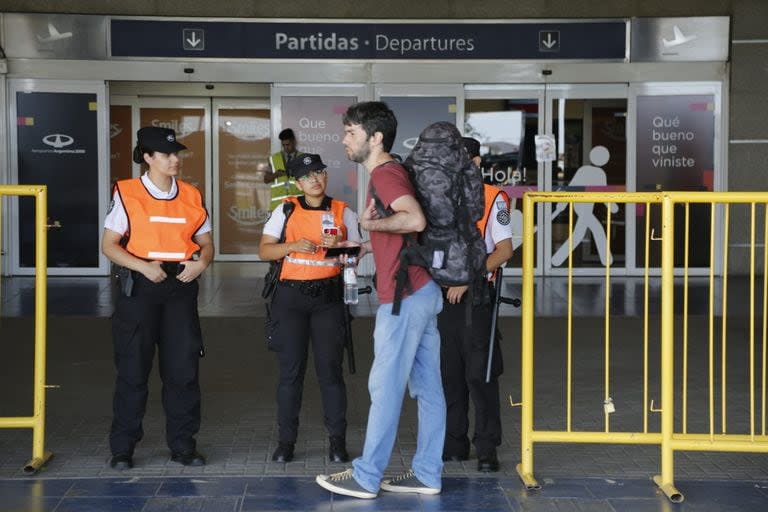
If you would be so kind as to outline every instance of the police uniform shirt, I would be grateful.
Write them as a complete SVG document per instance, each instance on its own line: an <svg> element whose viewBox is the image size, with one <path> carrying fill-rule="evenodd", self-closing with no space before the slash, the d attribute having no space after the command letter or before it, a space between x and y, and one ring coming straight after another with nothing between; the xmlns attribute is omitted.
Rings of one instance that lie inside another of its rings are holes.
<svg viewBox="0 0 768 512"><path fill-rule="evenodd" d="M127 215L121 200L119 193L115 190L110 208L104 223L105 228L122 235L126 233L129 227ZM172 183L169 192L163 191L157 187L146 173L140 177L142 182L145 187L155 199L165 200L174 198L178 191L176 180L172 176ZM212 231L210 219L206 211L206 219L203 224L194 235L196 236Z"/></svg>
<svg viewBox="0 0 768 512"><path fill-rule="evenodd" d="M282 229L285 222L285 216L283 212L283 205L281 204L274 209L263 229L263 234L279 239L282 233ZM343 220L344 224L347 228L347 240L354 242L360 243L362 239L359 230L359 222L358 215L348 207L345 207L343 214Z"/></svg>
<svg viewBox="0 0 768 512"><path fill-rule="evenodd" d="M490 211L488 222L485 232L485 242L488 255L493 252L497 244L502 241L513 237L512 227L508 207L501 194L498 194L495 198L495 202Z"/></svg>

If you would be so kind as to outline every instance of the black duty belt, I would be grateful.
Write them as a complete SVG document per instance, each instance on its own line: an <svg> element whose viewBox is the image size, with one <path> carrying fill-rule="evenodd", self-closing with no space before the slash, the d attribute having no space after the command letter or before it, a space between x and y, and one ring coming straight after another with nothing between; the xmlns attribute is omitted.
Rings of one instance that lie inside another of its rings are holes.
<svg viewBox="0 0 768 512"><path fill-rule="evenodd" d="M322 294L338 294L340 289L340 278L336 275L335 277L316 280L283 280L279 281L280 285L292 288L299 290L303 294L315 297L319 296Z"/></svg>
<svg viewBox="0 0 768 512"><path fill-rule="evenodd" d="M176 276L182 272L185 268L182 262L174 261L160 261L161 269L169 276ZM146 261L150 262L158 260L152 260L144 258L140 258Z"/></svg>
<svg viewBox="0 0 768 512"><path fill-rule="evenodd" d="M173 262L163 261L161 263L161 267L165 273L169 276L176 276L181 273L184 269L184 265L179 262Z"/></svg>

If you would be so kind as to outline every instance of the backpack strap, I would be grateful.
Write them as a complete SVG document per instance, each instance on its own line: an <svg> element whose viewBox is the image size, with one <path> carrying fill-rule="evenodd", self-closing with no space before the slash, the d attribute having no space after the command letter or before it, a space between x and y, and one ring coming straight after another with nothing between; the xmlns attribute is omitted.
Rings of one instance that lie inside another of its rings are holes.
<svg viewBox="0 0 768 512"><path fill-rule="evenodd" d="M264 285L262 291L262 296L264 299L268 299L273 296L282 269L283 258L279 260L274 260L270 262L270 267L264 278ZM279 239L277 243L283 243L285 240L285 236L288 220L295 208L295 203L289 201L283 202L283 212L285 219ZM270 309L269 302L266 303L268 318L270 313Z"/></svg>
<svg viewBox="0 0 768 512"><path fill-rule="evenodd" d="M408 248L415 240L415 235L410 234L403 234L403 247L400 252L399 257L399 268L395 278L395 290L391 315L395 316L399 315L402 298L405 292L411 293L411 288L408 279L408 266L412 264ZM377 213L382 217L387 217L392 215L392 211L385 207L379 196L377 194L374 186L371 182L369 185L369 192L374 203Z"/></svg>

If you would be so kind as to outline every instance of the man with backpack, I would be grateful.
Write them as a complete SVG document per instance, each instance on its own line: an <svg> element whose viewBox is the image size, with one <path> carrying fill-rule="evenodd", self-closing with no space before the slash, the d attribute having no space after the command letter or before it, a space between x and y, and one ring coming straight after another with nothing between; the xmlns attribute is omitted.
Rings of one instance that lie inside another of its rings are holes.
<svg viewBox="0 0 768 512"><path fill-rule="evenodd" d="M447 424L443 461L463 461L469 458L468 420L469 400L471 396L475 412L473 443L478 457L478 472L495 472L499 470L499 463L495 448L501 444L501 427L498 377L503 370L498 338L494 344L490 377L486 383L486 374L492 322L491 285L488 278L511 257L513 252L508 197L500 188L484 184L484 214L477 226L485 241L488 257L486 263L487 274L478 275L475 297L466 297L467 287L449 287L444 290L445 298L443 310L438 317L438 325L441 336L441 372L447 406ZM463 143L479 175L480 143L476 139L464 137ZM468 300L472 309L471 325L467 326L462 313Z"/></svg>
<svg viewBox="0 0 768 512"><path fill-rule="evenodd" d="M410 265L406 268L408 285L400 297L399 314L392 315L396 292L395 282L401 264L400 253L406 239L403 235L421 232L426 226L426 220L407 170L388 154L395 139L397 122L393 112L382 102L365 102L352 105L344 115L345 135L343 141L350 160L363 164L370 173L370 184L386 210L383 215L378 212L370 189L368 196L368 206L361 217L361 227L370 232L370 242L377 269L376 286L380 305L377 312L374 336L374 360L369 377L370 407L365 441L362 456L354 460L352 469L331 475L317 475L317 483L332 492L353 497L371 499L376 497L380 488L391 492L437 494L441 491L442 453L444 439L446 410L440 374L440 339L437 327L437 315L443 306L440 290L425 267ZM381 481L394 446L406 384L418 404L418 422L417 450L410 470L392 479Z"/></svg>

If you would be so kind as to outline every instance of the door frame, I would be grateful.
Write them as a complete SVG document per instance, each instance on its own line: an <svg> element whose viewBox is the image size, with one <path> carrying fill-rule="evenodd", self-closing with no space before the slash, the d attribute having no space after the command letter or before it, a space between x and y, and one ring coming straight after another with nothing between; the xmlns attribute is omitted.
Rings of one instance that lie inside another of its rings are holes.
<svg viewBox="0 0 768 512"><path fill-rule="evenodd" d="M108 112L109 104L108 85L102 81L56 80L40 79L9 79L7 84L8 126L8 161L10 173L10 183L18 183L19 176L18 161L18 138L16 93L21 92L66 93L87 93L96 95L97 109L97 123L98 207L100 213L106 212L109 180L109 158L108 151L109 143ZM18 203L18 198L10 197L8 202L9 206L10 229L7 255L11 262L7 266L11 275L29 276L35 274L35 267L21 267L18 260L19 256L20 239ZM109 261L100 250L104 229L98 229L98 265L94 267L47 267L47 274L53 276L68 276L107 275L109 271Z"/></svg>

